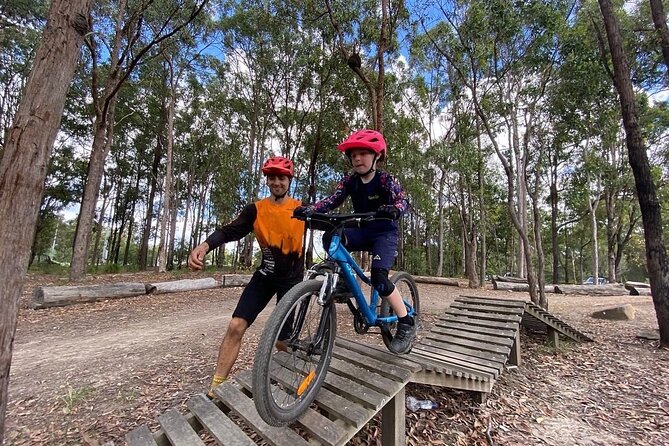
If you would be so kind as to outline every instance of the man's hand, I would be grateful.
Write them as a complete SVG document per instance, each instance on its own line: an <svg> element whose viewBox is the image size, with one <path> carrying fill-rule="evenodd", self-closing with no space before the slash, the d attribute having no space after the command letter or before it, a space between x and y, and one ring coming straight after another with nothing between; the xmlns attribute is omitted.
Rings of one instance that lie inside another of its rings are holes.
<svg viewBox="0 0 669 446"><path fill-rule="evenodd" d="M309 217L313 215L315 212L314 208L311 206L298 206L293 212L293 217L304 219Z"/></svg>
<svg viewBox="0 0 669 446"><path fill-rule="evenodd" d="M204 269L204 260L207 253L209 249L209 245L205 242L203 242L194 249L190 254L187 261L188 262L188 266L191 271L198 271Z"/></svg>
<svg viewBox="0 0 669 446"><path fill-rule="evenodd" d="M381 205L377 210L375 216L379 218L388 218L393 220L397 220L402 215L398 208L393 205Z"/></svg>

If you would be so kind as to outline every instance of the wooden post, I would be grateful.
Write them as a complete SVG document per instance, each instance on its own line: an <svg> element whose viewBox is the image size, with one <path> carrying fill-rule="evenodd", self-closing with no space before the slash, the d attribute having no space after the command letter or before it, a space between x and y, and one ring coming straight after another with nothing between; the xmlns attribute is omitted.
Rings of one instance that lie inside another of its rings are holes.
<svg viewBox="0 0 669 446"><path fill-rule="evenodd" d="M382 409L382 446L405 446L405 418L406 414L405 399L405 387L402 388Z"/></svg>
<svg viewBox="0 0 669 446"><path fill-rule="evenodd" d="M515 336L514 338L514 342L509 355L508 363L516 366L520 366L521 362L520 337L520 330L516 330Z"/></svg>
<svg viewBox="0 0 669 446"><path fill-rule="evenodd" d="M547 328L547 335L549 342L553 347L557 349L559 346L559 332L551 327L549 325Z"/></svg>

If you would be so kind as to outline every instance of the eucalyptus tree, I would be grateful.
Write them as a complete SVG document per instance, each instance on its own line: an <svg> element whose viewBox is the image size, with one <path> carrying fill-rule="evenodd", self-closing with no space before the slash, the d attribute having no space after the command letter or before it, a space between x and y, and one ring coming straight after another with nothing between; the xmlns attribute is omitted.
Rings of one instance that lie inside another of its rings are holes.
<svg viewBox="0 0 669 446"><path fill-rule="evenodd" d="M36 47L38 43L44 23L49 2L45 0L24 0L22 1L12 1L0 3L0 157L5 143L5 132L9 132L9 127L20 102L34 57Z"/></svg>
<svg viewBox="0 0 669 446"><path fill-rule="evenodd" d="M546 306L543 292L543 271L539 271L539 296L537 296L537 276L533 266L536 247L528 232L526 186L531 177L526 170L530 160L531 143L536 136L535 132L540 123L538 119L548 83L552 80L557 32L570 14L564 1L542 2L471 1L465 4L453 3L438 5L443 20L430 28L423 22L423 28L438 49L440 54L447 59L471 96L476 114L507 176L507 203L513 224L519 235L519 251L518 273L522 276L527 276L532 300Z"/></svg>
<svg viewBox="0 0 669 446"><path fill-rule="evenodd" d="M221 31L221 41L216 43L224 50L224 58L216 68L220 88L225 89L218 96L222 102L221 107L228 108L231 113L225 113L232 119L221 122L220 127L225 129L223 139L234 140L239 139L246 152L246 168L240 173L244 186L242 196L243 202L253 202L258 196L261 185L260 168L266 156L268 145L275 120L273 98L269 96L267 86L273 84L274 74L272 69L275 49L272 40L274 28L265 26L270 18L269 11L266 11L264 0L244 3L234 3L227 15L220 20L218 25ZM241 253L241 264L247 267L251 266L252 258L253 235L244 238Z"/></svg>
<svg viewBox="0 0 669 446"><path fill-rule="evenodd" d="M327 0L325 4L330 21L335 32L339 53L362 84L367 92L369 120L373 128L383 132L384 125L386 59L389 54L397 53L399 49L398 40L398 32L408 19L408 12L403 1L392 3L388 0L381 0L380 8L378 2L366 0L359 0L355 2L344 2Z"/></svg>
<svg viewBox="0 0 669 446"><path fill-rule="evenodd" d="M437 235L437 255L436 276L442 276L444 268L446 184L449 177L450 159L447 155L450 143L453 138L454 120L446 118L441 115L448 113L449 85L448 67L444 63L444 59L440 58L429 41L424 35L415 35L411 42L409 50L409 73L407 84L404 90L405 101L404 105L420 124L422 132L426 141L426 153L437 172L432 193L436 195ZM429 241L426 245L429 256ZM428 265L431 263L428 257Z"/></svg>
<svg viewBox="0 0 669 446"><path fill-rule="evenodd" d="M113 137L116 100L118 92L142 61L162 42L177 34L194 20L204 7L208 0L186 0L133 3L126 0L116 2L105 2L98 4L92 18L93 33L88 34L86 42L91 54L91 94L94 113L93 140L86 184L80 210L69 278L76 280L81 279L85 275L86 260L92 225L104 169L104 164L110 149ZM161 24L153 29L150 17L162 17Z"/></svg>
<svg viewBox="0 0 669 446"><path fill-rule="evenodd" d="M625 130L629 161L633 172L643 222L646 253L646 261L654 304L660 333L660 341L663 346L669 346L669 262L664 242L661 209L657 196L656 187L652 178L645 144L642 135L629 66L614 8L610 0L598 0L604 22L613 68L613 81L619 95L623 121Z"/></svg>
<svg viewBox="0 0 669 446"><path fill-rule="evenodd" d="M76 149L74 145L65 142L53 148L53 153L48 162L47 173L31 250L30 264L32 264L36 256L46 254L51 247L51 241L55 238L56 223L60 221L59 213L68 206L78 201L81 195L83 175L85 171L85 163L74 154Z"/></svg>
<svg viewBox="0 0 669 446"><path fill-rule="evenodd" d="M196 21L189 29L182 32L179 41L164 42L161 46L161 53L166 74L165 81L167 87L167 100L165 106L165 156L165 172L163 184L163 210L160 220L158 259L158 272L164 272L173 265L172 257L177 213L174 192L174 174L173 167L174 163L175 121L177 110L176 103L181 91L184 89L181 85L185 77L198 66L203 51L207 50L207 30L206 21Z"/></svg>
<svg viewBox="0 0 669 446"><path fill-rule="evenodd" d="M660 46L662 57L668 73L669 71L669 29L667 25L666 13L665 13L662 0L649 0L652 20L656 31Z"/></svg>
<svg viewBox="0 0 669 446"><path fill-rule="evenodd" d="M67 91L77 66L84 37L89 30L87 20L91 5L88 0L53 0L50 7L45 28L35 56L35 61L27 81L24 94L14 117L12 126L7 134L0 166L0 222L3 228L0 238L0 281L3 285L0 291L0 445L4 438L4 421L8 399L8 385L14 337L18 313L18 306L29 261L31 241L33 237L50 154L59 128Z"/></svg>

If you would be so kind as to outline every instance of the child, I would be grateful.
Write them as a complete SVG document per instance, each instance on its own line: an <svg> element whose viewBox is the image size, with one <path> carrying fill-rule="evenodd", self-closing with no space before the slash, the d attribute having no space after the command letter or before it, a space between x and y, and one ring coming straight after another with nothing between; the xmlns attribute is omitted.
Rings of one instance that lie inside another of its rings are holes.
<svg viewBox="0 0 669 446"><path fill-rule="evenodd" d="M400 293L387 276L397 254L399 231L397 220L409 207L403 190L398 182L387 172L376 168L377 162L385 158L387 148L383 135L375 130L363 129L353 133L337 146L338 150L345 153L349 160L353 169L353 173L345 176L338 184L335 193L312 206L300 206L295 211L296 216L306 217L316 212L323 213L338 207L350 195L355 213L374 212L383 219L371 221L361 228L346 228L345 233L345 247L351 251L368 251L372 252L371 282L381 297L387 300L398 318L398 328L389 348L392 353L400 354L409 353L416 333L416 328L413 318L408 315Z"/></svg>

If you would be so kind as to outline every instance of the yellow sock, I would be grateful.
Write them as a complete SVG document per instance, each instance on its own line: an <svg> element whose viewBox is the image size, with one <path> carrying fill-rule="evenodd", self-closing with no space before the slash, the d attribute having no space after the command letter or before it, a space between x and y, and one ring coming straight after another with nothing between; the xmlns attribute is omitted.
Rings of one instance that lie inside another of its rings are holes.
<svg viewBox="0 0 669 446"><path fill-rule="evenodd" d="M208 395L213 398L213 390L219 385L227 380L227 377L226 377L219 375L214 375L212 379L212 381Z"/></svg>

